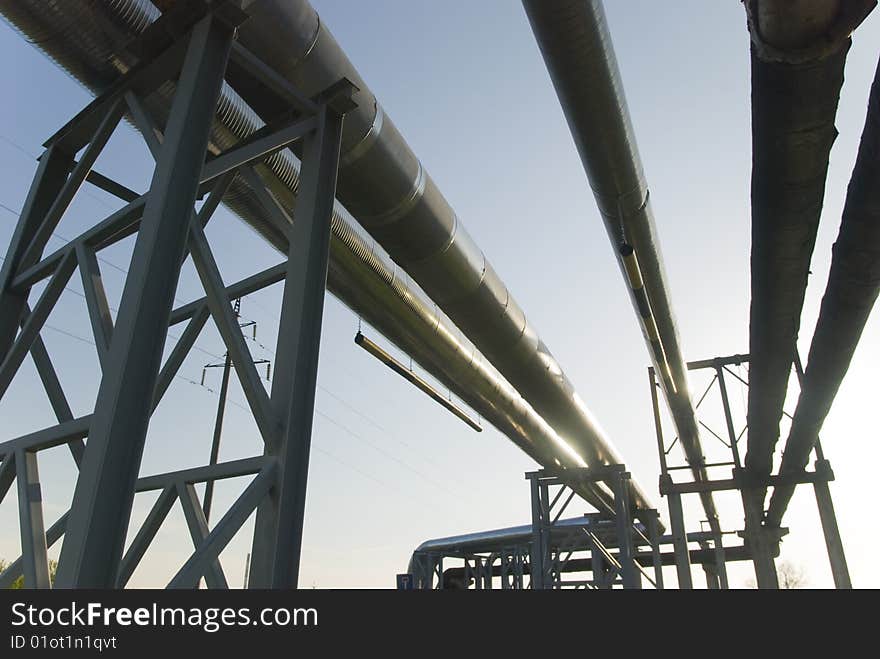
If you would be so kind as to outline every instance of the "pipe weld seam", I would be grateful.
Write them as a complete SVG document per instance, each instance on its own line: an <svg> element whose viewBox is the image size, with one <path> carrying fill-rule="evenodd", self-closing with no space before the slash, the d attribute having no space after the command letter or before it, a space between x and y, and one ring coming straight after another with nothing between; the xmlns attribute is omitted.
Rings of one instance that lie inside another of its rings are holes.
<svg viewBox="0 0 880 659"><path fill-rule="evenodd" d="M427 174L420 160L418 163L418 172L411 191L401 199L401 201L384 212L374 216L361 215L360 219L365 223L373 225L383 225L390 224L400 219L416 205L424 193L427 180Z"/></svg>
<svg viewBox="0 0 880 659"><path fill-rule="evenodd" d="M348 166L360 158L369 151L372 146L377 142L384 123L384 111L376 100L375 105L376 111L373 122L361 140L351 147L340 159L340 165L344 167Z"/></svg>

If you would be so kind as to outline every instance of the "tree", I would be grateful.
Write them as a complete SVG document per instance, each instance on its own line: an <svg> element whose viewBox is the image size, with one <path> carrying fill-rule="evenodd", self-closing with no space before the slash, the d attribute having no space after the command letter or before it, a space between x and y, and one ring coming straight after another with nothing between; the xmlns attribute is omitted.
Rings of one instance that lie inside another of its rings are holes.
<svg viewBox="0 0 880 659"><path fill-rule="evenodd" d="M808 581L805 570L800 566L788 560L782 560L777 567L777 576L779 589L800 589L808 587ZM747 588L757 589L757 585L754 578L750 578L744 583Z"/></svg>
<svg viewBox="0 0 880 659"><path fill-rule="evenodd" d="M54 585L57 568L57 561L53 560L49 560L49 574L50 584ZM11 584L10 589L24 589L24 576L20 576ZM4 559L0 559L0 574L10 565Z"/></svg>
<svg viewBox="0 0 880 659"><path fill-rule="evenodd" d="M780 589L799 589L807 587L808 583L804 569L800 566L793 563L791 561L785 560L780 563L777 569L778 580Z"/></svg>

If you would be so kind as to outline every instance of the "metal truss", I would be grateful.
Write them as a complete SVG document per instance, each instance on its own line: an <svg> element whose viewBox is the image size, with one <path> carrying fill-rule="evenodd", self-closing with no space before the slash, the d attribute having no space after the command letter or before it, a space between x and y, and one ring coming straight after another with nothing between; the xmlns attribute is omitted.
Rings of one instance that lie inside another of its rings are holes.
<svg viewBox="0 0 880 659"><path fill-rule="evenodd" d="M602 516L586 516L572 538L557 533L558 524L576 493L565 483L573 477L567 473L564 481L559 475L543 470L525 474L530 483L532 508L531 589L574 587L610 588L617 584L628 589L642 588L642 577L658 589L663 587L660 552L659 517L656 511L640 511L640 516L648 520L647 526L634 524L630 504L627 485L630 475L623 465L610 465L602 468L577 470L576 478L594 482L606 481L614 493L615 513L613 517L614 529L610 536L611 542L595 529ZM566 572L572 572L583 563L572 562L576 552L588 551L592 579L571 580L564 577ZM651 549L654 571L653 579L635 559L638 549L643 543ZM616 553L611 552L609 547L617 547ZM558 488L551 498L552 487Z"/></svg>
<svg viewBox="0 0 880 659"><path fill-rule="evenodd" d="M762 524L764 518L763 501L758 498L769 486L813 484L835 585L844 589L852 587L828 484L835 476L817 438L815 450L816 458L814 471L791 475L772 475L764 481L756 482L743 470L738 444L746 429L736 432L729 397L726 376L732 377L743 387L748 387L748 381L729 368L748 363L748 355L734 355L688 363L688 370L714 370L714 376L697 404L698 409L717 383L725 421L727 439L702 422L702 427L730 450L732 460L703 465L707 468L732 467L731 478L701 481L674 482L671 472L690 470L690 465L669 466L667 457L671 447L665 447L657 390L659 386L653 367L648 369L661 469L660 492L668 501L679 588L693 588L688 541L695 536L686 532L682 504L682 494L735 490L741 494L746 528L737 533L745 539L744 552L754 565L759 588L779 588L774 558L779 555L779 542L788 529L769 528ZM703 548L714 547L717 559L706 573L710 588L728 588L725 563L732 559L730 550L724 547L722 534L715 533L712 538L700 542ZM803 377L799 359L795 359L794 366L799 379Z"/></svg>
<svg viewBox="0 0 880 659"><path fill-rule="evenodd" d="M236 28L246 17L230 3L195 1L163 16L132 47L140 49L141 62L48 140L0 273L0 399L27 355L31 355L59 423L0 444L0 501L17 481L22 555L0 575L0 588L23 574L26 587L49 587L47 549L63 538L55 586L65 588L114 588L126 585L173 505L180 503L195 548L168 585L174 588L196 588L203 577L209 587L228 587L218 556L252 513L257 512L248 584L256 589L297 587L320 333L327 274L331 213L334 200L343 116L353 108L353 84L343 79L314 98L307 98L235 42ZM263 440L262 456L138 478L150 418L210 317L221 335ZM291 246L284 262L231 285L224 283L204 229L235 177L242 176L269 200L273 196L253 173L252 166L296 141L301 145L302 174L294 223L281 224ZM78 268L103 375L93 413L74 417L40 333L61 292ZM278 99L286 114L248 139L211 158L206 145L229 62ZM284 285L273 383L269 392L262 384L230 301L281 281ZM156 162L149 190L141 195L92 170L94 163L126 113L141 132ZM67 445L79 472L70 510L46 530L42 509L38 452L61 445ZM45 255L47 242L78 190L87 181L121 198L126 204L56 251ZM103 287L97 253L135 233L136 243L115 323ZM222 517L210 528L194 485L249 475L249 484ZM200 300L172 309L181 266L190 257L206 294ZM157 126L145 108L145 99L165 81L175 81L176 91L167 121ZM160 491L159 498L123 555L135 492ZM163 364L161 359L169 327L185 323L185 331ZM33 286L49 280L33 307L27 302Z"/></svg>
<svg viewBox="0 0 880 659"><path fill-rule="evenodd" d="M416 550L412 557L411 566L415 587L422 589L492 589L582 589L641 588L644 580L657 589L663 589L662 566L672 556L661 554L661 547L672 539L662 535L657 510L638 510L639 522L633 521L626 494L629 474L621 464L598 469L565 470L565 476L545 470L526 473L531 488L532 522L530 526L469 535L428 543L428 548ZM605 481L615 492L615 514L595 513L562 519L575 495L571 487L572 480ZM443 567L447 559L463 563L462 567ZM706 560L704 555L694 555L697 561Z"/></svg>

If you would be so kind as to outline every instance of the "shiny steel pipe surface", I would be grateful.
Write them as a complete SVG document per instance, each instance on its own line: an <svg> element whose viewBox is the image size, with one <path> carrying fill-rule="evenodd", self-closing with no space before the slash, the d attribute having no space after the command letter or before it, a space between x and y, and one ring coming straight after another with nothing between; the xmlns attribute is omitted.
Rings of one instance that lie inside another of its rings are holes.
<svg viewBox="0 0 880 659"><path fill-rule="evenodd" d="M587 423L587 433L563 437L516 391L391 259L350 221L341 206L334 215L328 288L415 359L540 463L546 466L583 466L603 457L618 461L612 452L601 450L608 445L594 423ZM2 15L28 39L91 90L99 93L135 63L124 46L158 16L158 11L147 0L116 0L100 5L83 1L54 5L32 0L7 0L0 4ZM254 112L228 85L222 93L217 120L212 129L211 151L218 154L249 135L264 124ZM224 201L281 251L286 249L284 230L266 218L271 217L257 193L238 177ZM287 150L273 155L257 169L262 181L275 193L288 213L294 210L299 167ZM147 101L150 111L160 122L166 113L173 85L167 84ZM610 509L611 494L602 486L578 492L602 510ZM567 403L575 408L569 416L592 421L573 389ZM638 507L651 507L643 493L634 487L633 499ZM554 427L565 426L554 419ZM295 3L284 5L290 10Z"/></svg>
<svg viewBox="0 0 880 659"><path fill-rule="evenodd" d="M249 18L239 30L240 42L306 94L313 94L344 75L361 90L354 96L359 108L346 117L337 195L348 210L506 378L591 467L623 462L556 360L496 272L366 84L307 0L257 0L245 5ZM648 499L638 485L631 484L633 498L641 505ZM245 98L259 110L260 98Z"/></svg>
<svg viewBox="0 0 880 659"><path fill-rule="evenodd" d="M752 219L749 394L748 399L748 435L745 467L757 480L769 477L795 351L809 268L822 209L830 151L837 134L834 124L851 32L873 8L876 0L797 0L748 0L745 4L751 41L753 163L751 179ZM763 505L764 491L757 493Z"/></svg>
<svg viewBox="0 0 880 659"><path fill-rule="evenodd" d="M627 107L622 83L602 3L598 0L523 0L524 6L568 123L609 237L616 253L620 244L629 245L635 253L659 339L654 342L646 330L646 342L690 466L697 481L707 480L697 423L689 391L687 374L671 304L646 181ZM702 493L701 500L708 519L717 525L717 514L711 494ZM631 300L641 324L643 317L636 289L629 286ZM626 266L631 260L621 252L617 261L626 280L631 278Z"/></svg>
<svg viewBox="0 0 880 659"><path fill-rule="evenodd" d="M806 466L822 426L848 368L866 323L880 291L880 63L879 61L869 99L866 122L848 189L838 237L834 246L830 272L810 350L800 394L780 467L780 474L800 473ZM768 526L778 527L794 491L794 486L781 486L775 488L770 500L766 522Z"/></svg>

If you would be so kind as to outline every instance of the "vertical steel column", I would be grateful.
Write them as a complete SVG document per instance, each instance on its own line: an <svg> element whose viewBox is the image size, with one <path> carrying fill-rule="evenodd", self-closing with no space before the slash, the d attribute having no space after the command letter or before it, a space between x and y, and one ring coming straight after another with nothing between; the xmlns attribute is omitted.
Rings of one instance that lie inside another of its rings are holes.
<svg viewBox="0 0 880 659"><path fill-rule="evenodd" d="M740 491L744 510L746 543L750 548L755 566L756 578L759 588L778 588L776 569L769 538L761 527L761 519L763 515L762 506L757 498L761 494L756 490L743 487ZM723 366L719 364L715 368L718 379L728 435L735 466L734 473L736 477L741 478L745 476L741 463L725 379ZM722 589L727 579L726 568L723 562L723 549L720 536L715 539L716 555L720 550L718 571Z"/></svg>
<svg viewBox="0 0 880 659"><path fill-rule="evenodd" d="M545 564L547 558L545 554L544 503L542 499L541 487L537 472L528 475L530 481L532 514L532 540L530 556L530 568L531 578L530 582L532 590L542 589L546 588L544 577L546 569Z"/></svg>
<svg viewBox="0 0 880 659"><path fill-rule="evenodd" d="M19 511L24 587L31 589L46 589L51 587L48 564L46 534L43 517L41 488L38 471L37 454L19 449L15 454L15 463L17 475Z"/></svg>
<svg viewBox="0 0 880 659"><path fill-rule="evenodd" d="M25 310L29 290L16 293L10 290L13 279L22 265L21 259L33 239L45 216L62 190L75 160L57 146L51 146L41 155L34 178L3 263L0 267L0 363L4 359L15 339L21 318Z"/></svg>
<svg viewBox="0 0 880 659"><path fill-rule="evenodd" d="M693 581L691 569L690 557L686 535L681 496L679 492L667 493L667 499L670 517L670 522L673 539L673 545L678 579L679 589L693 589Z"/></svg>
<svg viewBox="0 0 880 659"><path fill-rule="evenodd" d="M82 468L77 482L58 569L57 585L68 588L112 588L116 583L138 475L171 310L212 123L233 36L233 29L209 15L198 23L192 31L166 129L164 142L156 165L118 315L108 362L101 382Z"/></svg>
<svg viewBox="0 0 880 659"><path fill-rule="evenodd" d="M590 549L591 561L591 568L594 585L599 589L607 589L611 587L609 583L608 574L608 567L602 552L598 547L594 539L595 537L592 530L588 536L588 541Z"/></svg>
<svg viewBox="0 0 880 659"><path fill-rule="evenodd" d="M723 545L723 536L719 533L715 533L713 541L716 561L714 567L715 573L718 580L718 587L724 590L729 589L729 584L726 566L726 554Z"/></svg>
<svg viewBox="0 0 880 659"><path fill-rule="evenodd" d="M664 590L662 566L662 555L659 515L659 511L655 510L650 510L647 515L648 536L651 543L655 585L657 590Z"/></svg>
<svg viewBox="0 0 880 659"><path fill-rule="evenodd" d="M554 589L554 559L551 544L551 530L553 523L551 512L551 500L549 486L546 481L539 481L540 498L542 521L541 546L542 558L542 566L543 570L541 578L542 587L546 589Z"/></svg>
<svg viewBox="0 0 880 659"><path fill-rule="evenodd" d="M416 588L426 590L432 590L433 575L429 564L427 555L423 554L414 554L413 559L413 570ZM248 581L250 578L250 571L248 574Z"/></svg>
<svg viewBox="0 0 880 659"><path fill-rule="evenodd" d="M757 583L759 589L778 589L778 576L776 571L772 548L769 541L764 535L763 530L759 530L754 534L758 537L751 536L749 540L754 564Z"/></svg>
<svg viewBox="0 0 880 659"><path fill-rule="evenodd" d="M762 526L761 521L763 512L758 499L763 496L764 488L755 488L744 484L742 490L745 518L745 529L744 538L751 554L755 572L758 589L778 589L778 578L773 553L774 547L772 538L767 529ZM739 469L734 472L740 480L746 477L745 470Z"/></svg>
<svg viewBox="0 0 880 659"><path fill-rule="evenodd" d="M258 509L254 533L250 583L257 588L296 588L298 581L318 359L329 255L330 227L335 194L344 113L322 104L318 114L318 128L304 139L301 181L290 237L290 247L279 328L275 377L270 398L281 419L279 436L266 438L266 454L277 458L280 472L278 483Z"/></svg>
<svg viewBox="0 0 880 659"><path fill-rule="evenodd" d="M735 467L741 468L741 463L736 436L724 374L724 367L719 364L716 368L716 373L719 384L719 388L721 396L728 434Z"/></svg>
<svg viewBox="0 0 880 659"><path fill-rule="evenodd" d="M214 465L218 463L224 416L232 365L231 351L227 350L225 354L222 378L211 450L209 458L209 465ZM212 504L214 488L214 479L208 479L205 484L205 488L203 508L205 519L209 521ZM234 311L235 317L239 318L241 302L240 298L235 300Z"/></svg>
<svg viewBox="0 0 880 659"><path fill-rule="evenodd" d="M524 553L521 547L517 547L515 550L514 561L514 588L520 590L524 590Z"/></svg>
<svg viewBox="0 0 880 659"><path fill-rule="evenodd" d="M562 589L562 575L560 570L561 562L561 553L558 549L554 552L551 548L551 558L549 575L549 579L552 589Z"/></svg>
<svg viewBox="0 0 880 659"><path fill-rule="evenodd" d="M710 590L716 590L720 589L720 581L718 572L715 565L707 561L701 565L706 579L707 587ZM709 543L705 541L701 541L699 545L702 550L707 553L710 550Z"/></svg>
<svg viewBox="0 0 880 659"><path fill-rule="evenodd" d="M624 589L641 589L641 577L635 563L635 557L632 534L632 522L630 510L628 491L628 483L630 476L623 465L614 465L609 468L612 469L612 487L614 494L616 528L618 539L618 561L621 565L621 576Z"/></svg>
<svg viewBox="0 0 880 659"><path fill-rule="evenodd" d="M678 582L679 589L693 589L693 581L683 511L681 494L676 492L669 492L665 494L668 506ZM655 371L653 367L648 368L650 389L661 472L661 493L664 485L674 483L669 475L662 429Z"/></svg>
<svg viewBox="0 0 880 659"><path fill-rule="evenodd" d="M822 527L828 553L833 578L836 589L852 589L852 585L842 542L830 493L828 480L817 481L813 484ZM828 460L820 459L815 462L815 472L830 474L831 468Z"/></svg>
<svg viewBox="0 0 880 659"><path fill-rule="evenodd" d="M432 557L432 569L436 573L437 579L437 589L441 590L445 589L445 576L443 566L444 557L441 555L438 557Z"/></svg>

